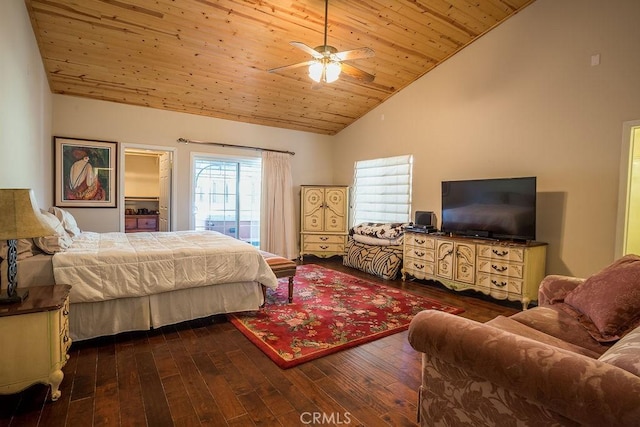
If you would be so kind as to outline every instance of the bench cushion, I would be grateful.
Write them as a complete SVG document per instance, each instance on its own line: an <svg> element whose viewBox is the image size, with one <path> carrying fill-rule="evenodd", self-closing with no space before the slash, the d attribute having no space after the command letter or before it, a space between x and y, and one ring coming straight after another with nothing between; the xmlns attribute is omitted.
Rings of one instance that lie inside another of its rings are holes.
<svg viewBox="0 0 640 427"><path fill-rule="evenodd" d="M276 276L278 278L282 277L286 277L295 275L297 266L296 262L274 254L264 251L260 251L263 257Z"/></svg>

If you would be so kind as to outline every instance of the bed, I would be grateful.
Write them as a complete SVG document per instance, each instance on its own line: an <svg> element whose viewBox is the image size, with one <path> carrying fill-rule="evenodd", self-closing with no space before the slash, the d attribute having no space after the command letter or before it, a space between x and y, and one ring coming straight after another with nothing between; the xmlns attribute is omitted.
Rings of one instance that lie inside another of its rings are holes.
<svg viewBox="0 0 640 427"><path fill-rule="evenodd" d="M37 238L33 240L33 248L44 249L44 253L25 254L19 250L18 283L19 288L55 283L72 285L70 296L71 309L69 315L71 338L77 341L129 331L150 329L216 314L257 310L264 302L263 287L276 289L278 279L256 247L214 231L192 231L137 233L101 233L83 232L69 225L68 213L64 211L56 217L65 230L67 238L56 223L57 239L50 236L48 245ZM52 217L43 213L53 225Z"/></svg>

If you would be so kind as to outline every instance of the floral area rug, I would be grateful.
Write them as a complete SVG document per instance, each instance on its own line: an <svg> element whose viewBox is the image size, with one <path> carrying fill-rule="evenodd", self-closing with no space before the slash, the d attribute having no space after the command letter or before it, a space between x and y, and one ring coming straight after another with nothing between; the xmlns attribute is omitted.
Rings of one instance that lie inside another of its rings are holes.
<svg viewBox="0 0 640 427"><path fill-rule="evenodd" d="M434 309L456 314L462 313L463 309L451 306L398 289L382 285L312 264L298 266L294 282L294 303L288 304L288 278L280 278L277 290L268 289L265 307L256 312L238 313L229 316L231 322L281 368L286 369L326 355L406 330L414 315L425 309Z"/></svg>

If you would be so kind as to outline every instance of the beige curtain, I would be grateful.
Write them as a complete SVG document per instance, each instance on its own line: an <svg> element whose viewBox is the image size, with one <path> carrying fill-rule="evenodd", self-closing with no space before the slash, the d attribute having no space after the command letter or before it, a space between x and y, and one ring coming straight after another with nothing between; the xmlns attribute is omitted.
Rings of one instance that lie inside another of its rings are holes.
<svg viewBox="0 0 640 427"><path fill-rule="evenodd" d="M290 160L290 154L274 152L262 151L262 175L263 179L262 190L263 220L262 225L263 235L261 241L261 249L289 259L297 259L296 237L294 213L293 189Z"/></svg>

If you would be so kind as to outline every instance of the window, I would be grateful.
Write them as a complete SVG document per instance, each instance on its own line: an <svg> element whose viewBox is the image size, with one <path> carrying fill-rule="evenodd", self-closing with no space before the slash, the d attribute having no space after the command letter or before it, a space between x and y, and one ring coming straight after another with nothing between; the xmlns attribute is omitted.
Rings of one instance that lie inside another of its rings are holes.
<svg viewBox="0 0 640 427"><path fill-rule="evenodd" d="M193 158L194 205L193 224L195 230L213 230L248 242L257 247L260 245L260 209L261 187L261 158L246 158L238 159L213 157L198 155Z"/></svg>
<svg viewBox="0 0 640 427"><path fill-rule="evenodd" d="M411 213L412 166L413 160L411 155L400 156L361 161L355 162L354 181L354 187L352 197L352 226L364 222L409 222Z"/></svg>

